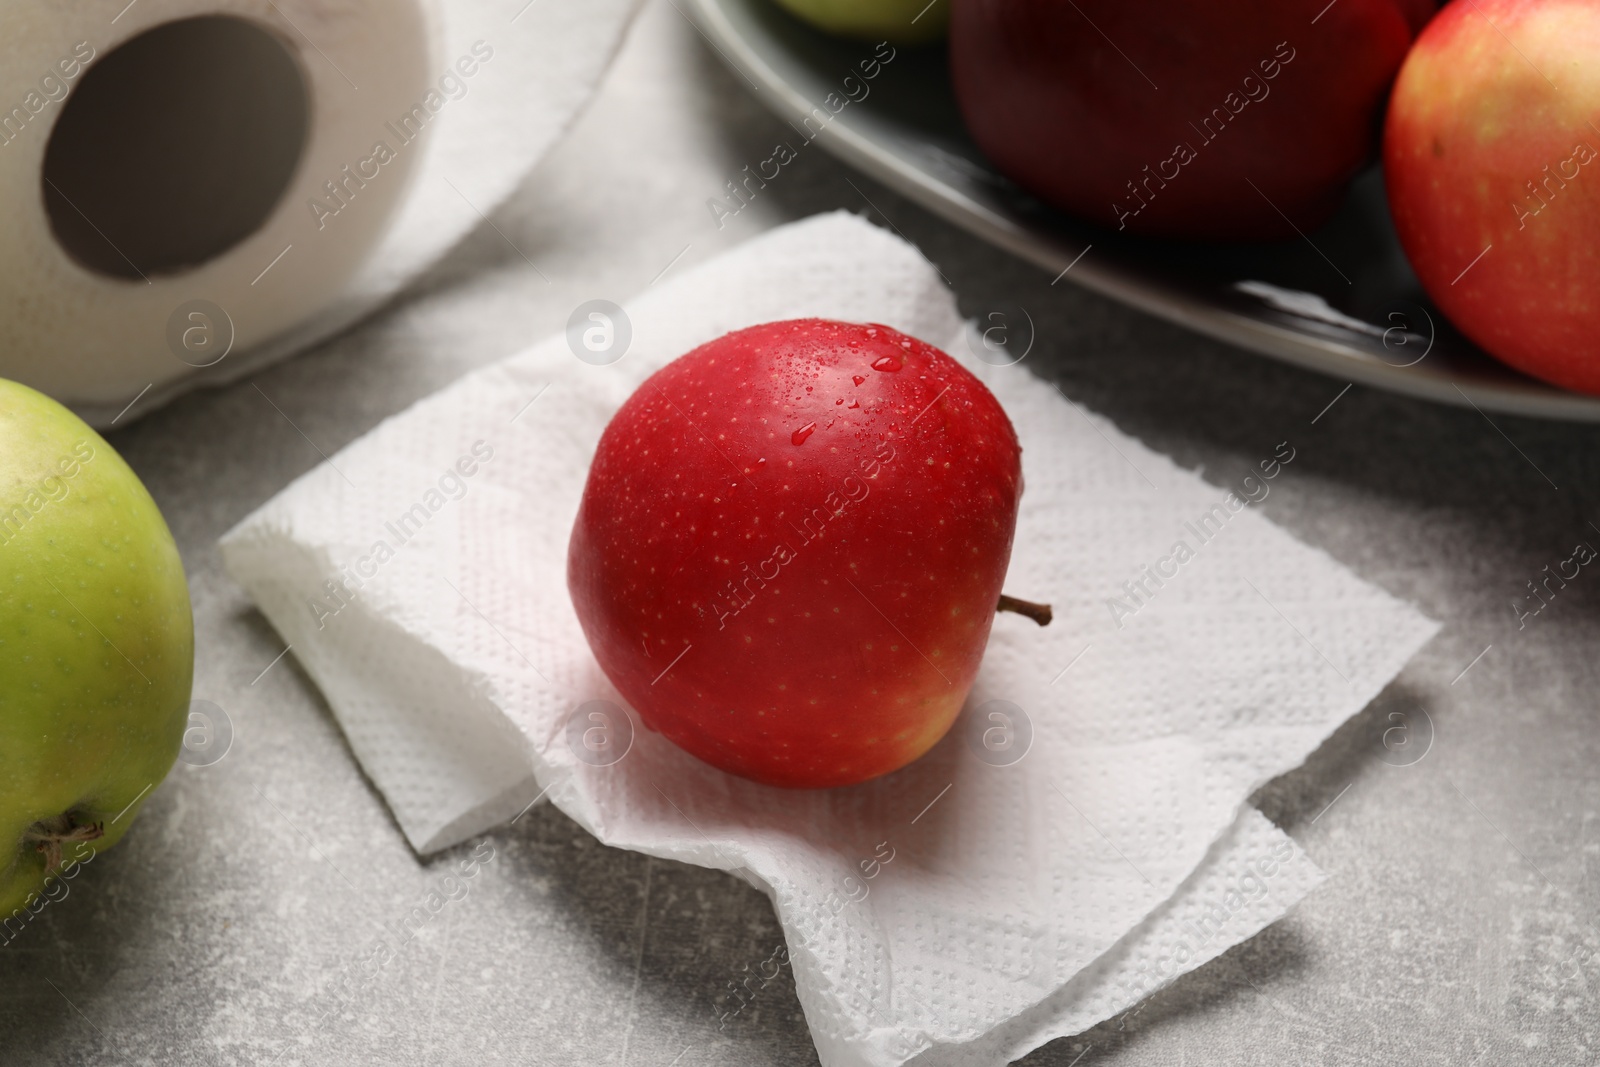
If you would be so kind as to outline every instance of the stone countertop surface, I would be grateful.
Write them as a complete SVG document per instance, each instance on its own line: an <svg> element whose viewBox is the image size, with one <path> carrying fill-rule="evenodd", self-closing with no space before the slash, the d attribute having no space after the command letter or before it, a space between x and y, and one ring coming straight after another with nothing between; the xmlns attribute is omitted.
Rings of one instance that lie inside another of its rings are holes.
<svg viewBox="0 0 1600 1067"><path fill-rule="evenodd" d="M0 955L0 1064L626 1064L647 1067L815 1063L815 1052L786 970L722 1027L730 983L769 958L783 937L766 898L728 875L606 848L549 806L441 855L418 860L354 759L320 694L221 565L216 538L286 484L377 424L468 371L557 332L585 299L628 297L771 226L841 207L902 233L940 266L970 317L1021 304L1037 324L1031 369L1219 486L1234 481L1286 439L1297 457L1260 506L1272 520L1443 623L1443 629L1375 703L1255 800L1331 877L1291 916L1116 1019L1033 1052L1027 1065L1593 1063L1600 1038L1600 854L1600 570L1583 569L1540 614L1519 620L1512 601L1583 540L1600 547L1596 429L1435 406L1308 374L1188 333L1063 283L955 229L811 148L720 229L705 202L789 135L668 0L651 0L593 106L509 204L398 300L360 327L245 382L193 394L109 433L165 511L188 567L197 625L196 696L222 707L236 734L228 756L211 766L177 765L120 846L100 857ZM479 873L391 961L373 966L372 944L473 856ZM1415 743L1403 759L1382 735L1399 723Z"/></svg>

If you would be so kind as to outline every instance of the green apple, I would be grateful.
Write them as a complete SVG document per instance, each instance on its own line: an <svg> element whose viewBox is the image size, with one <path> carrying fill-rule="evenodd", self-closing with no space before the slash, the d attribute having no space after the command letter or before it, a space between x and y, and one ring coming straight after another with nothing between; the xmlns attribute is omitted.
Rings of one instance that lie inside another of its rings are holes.
<svg viewBox="0 0 1600 1067"><path fill-rule="evenodd" d="M930 43L944 37L949 22L949 0L777 0L780 6L820 29L832 34L869 41L884 41L909 46Z"/></svg>
<svg viewBox="0 0 1600 1067"><path fill-rule="evenodd" d="M174 541L156 505L133 471L99 435L61 405L24 386L0 379L0 923L12 937L18 910L38 903L48 874L113 844L127 831L140 805L172 767L186 726L193 667L193 624L185 577Z"/></svg>

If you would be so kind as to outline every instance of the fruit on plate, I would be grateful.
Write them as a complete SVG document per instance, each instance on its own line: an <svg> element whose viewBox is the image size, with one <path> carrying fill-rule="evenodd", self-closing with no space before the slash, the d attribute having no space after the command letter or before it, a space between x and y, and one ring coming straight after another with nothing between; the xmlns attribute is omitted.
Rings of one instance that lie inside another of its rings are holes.
<svg viewBox="0 0 1600 1067"><path fill-rule="evenodd" d="M1438 10L1438 4L1433 0L1396 0L1397 4L1414 34L1420 33L1422 29Z"/></svg>
<svg viewBox="0 0 1600 1067"><path fill-rule="evenodd" d="M956 94L970 134L1000 171L1047 203L1112 230L1164 237L1251 240L1293 237L1320 225L1337 209L1349 181L1374 155L1379 114L1413 34L1406 17L1420 17L1415 0L1238 0L1228 3L1020 0L952 0L951 67Z"/></svg>
<svg viewBox="0 0 1600 1067"><path fill-rule="evenodd" d="M1593 238L1600 226L1600 85L1600 6L1578 0L1477 0L1449 5L1428 25L1408 57L1396 84L1385 134L1384 159L1389 202L1399 237L1425 290L1456 326L1487 351L1529 374L1571 389L1600 395L1600 251Z"/></svg>
<svg viewBox="0 0 1600 1067"><path fill-rule="evenodd" d="M883 41L910 46L930 43L943 37L948 27L950 0L775 0L779 5L803 20L830 34L868 41Z"/></svg>
<svg viewBox="0 0 1600 1067"><path fill-rule="evenodd" d="M653 374L617 411L599 441L570 543L568 580L579 621L604 672L649 726L711 765L759 781L793 788L857 783L900 768L930 749L951 727L975 676L1002 592L1022 487L1020 447L1005 412L983 384L939 349L884 326L811 319L771 323L740 330L703 345Z"/></svg>
<svg viewBox="0 0 1600 1067"><path fill-rule="evenodd" d="M26 387L0 379L0 846L0 924L38 899L48 873L116 843L133 823L137 809L174 763L187 719L193 664L193 625L184 572L172 538L153 500L133 472L106 442L63 406Z"/></svg>

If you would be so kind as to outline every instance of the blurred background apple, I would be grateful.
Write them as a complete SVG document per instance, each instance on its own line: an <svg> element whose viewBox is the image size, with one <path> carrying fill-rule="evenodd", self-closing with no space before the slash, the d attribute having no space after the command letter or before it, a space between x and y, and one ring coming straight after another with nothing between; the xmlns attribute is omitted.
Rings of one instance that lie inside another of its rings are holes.
<svg viewBox="0 0 1600 1067"><path fill-rule="evenodd" d="M1164 237L1246 240L1290 238L1323 224L1340 204L1349 182L1374 156L1382 104L1426 5L1392 0L1292 0L1247 0L1208 6L1169 0L1129 5L1102 0L952 0L950 70L967 129L998 170L1049 204L1111 229Z"/></svg>
<svg viewBox="0 0 1600 1067"><path fill-rule="evenodd" d="M1600 110L1600 5L1572 0L1475 0L1448 5L1428 26L1408 56L1395 87L1386 129L1384 158L1389 201L1399 237L1428 294L1462 331L1494 355L1524 372L1570 389L1600 394L1600 365L1595 339L1600 333L1600 254L1593 237L1600 225L1600 135L1592 119Z"/></svg>
<svg viewBox="0 0 1600 1067"><path fill-rule="evenodd" d="M911 46L934 42L944 36L949 22L950 0L775 0L780 6L823 31L841 36Z"/></svg>

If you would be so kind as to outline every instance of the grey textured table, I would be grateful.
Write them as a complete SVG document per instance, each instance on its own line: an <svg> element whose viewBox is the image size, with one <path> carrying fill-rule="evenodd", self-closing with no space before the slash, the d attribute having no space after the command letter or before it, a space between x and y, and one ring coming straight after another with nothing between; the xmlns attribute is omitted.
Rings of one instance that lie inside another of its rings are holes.
<svg viewBox="0 0 1600 1067"><path fill-rule="evenodd" d="M1134 434L1222 485L1287 438L1299 453L1262 508L1275 521L1446 624L1381 699L1256 799L1332 876L1295 914L1116 1020L1032 1054L1027 1064L1593 1063L1600 1040L1600 888L1588 875L1600 855L1600 728L1595 709L1600 576L1587 567L1538 615L1519 620L1511 604L1580 540L1600 546L1595 429L1484 416L1368 392L1219 346L1060 284L951 228L810 149L721 231L704 203L786 134L667 1L647 8L598 100L512 203L392 307L358 329L244 384L190 396L111 435L165 509L189 568L199 638L195 695L224 707L238 734L228 757L210 767L177 766L122 845L102 856L0 956L0 1059L7 1064L677 1064L810 1064L816 1058L787 973L719 1030L728 984L767 958L782 937L765 898L725 875L606 849L548 806L485 838L495 857L388 966L369 976L363 961L378 929L421 903L480 842L422 862L411 852L292 654L269 668L283 644L221 570L215 539L319 458L462 373L560 329L572 307L593 296L617 300L778 222L843 206L900 231L940 264L970 315L1021 303L1038 323L1032 368ZM1402 713L1417 745L1431 720L1432 747L1415 763L1382 744Z"/></svg>

